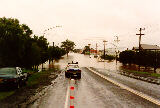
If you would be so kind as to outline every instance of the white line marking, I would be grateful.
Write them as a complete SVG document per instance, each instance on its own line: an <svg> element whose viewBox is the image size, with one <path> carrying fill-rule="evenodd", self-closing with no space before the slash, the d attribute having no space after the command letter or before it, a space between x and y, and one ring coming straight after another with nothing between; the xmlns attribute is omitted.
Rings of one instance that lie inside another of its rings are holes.
<svg viewBox="0 0 160 108"><path fill-rule="evenodd" d="M67 108L68 107L68 103L69 99L67 98L69 98L70 90L69 85L68 85L66 97L65 104L64 108Z"/></svg>
<svg viewBox="0 0 160 108"><path fill-rule="evenodd" d="M128 87L128 86L121 84L115 81L114 80L107 77L95 71L90 68L87 67L87 69L101 77L116 85L128 91L141 97L155 104L160 106L160 100L154 98L148 95L133 89Z"/></svg>

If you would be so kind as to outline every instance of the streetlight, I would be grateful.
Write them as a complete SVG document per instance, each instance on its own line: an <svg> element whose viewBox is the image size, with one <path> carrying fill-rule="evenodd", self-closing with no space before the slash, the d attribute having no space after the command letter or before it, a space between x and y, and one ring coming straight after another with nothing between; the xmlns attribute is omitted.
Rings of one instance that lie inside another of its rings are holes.
<svg viewBox="0 0 160 108"><path fill-rule="evenodd" d="M44 37L46 33L46 32L52 30L56 28L61 28L63 26L57 25L52 27L51 27L44 30L43 35ZM54 41L53 43L53 48L54 46Z"/></svg>
<svg viewBox="0 0 160 108"><path fill-rule="evenodd" d="M51 27L44 30L43 35L44 37L46 33L46 32L52 30L56 28L63 27L61 26L56 26L58 25ZM42 64L42 71L43 69L43 62ZM53 43L53 48L54 46L54 41ZM49 61L49 66L50 64L50 59ZM53 63L53 62L52 61L52 63Z"/></svg>

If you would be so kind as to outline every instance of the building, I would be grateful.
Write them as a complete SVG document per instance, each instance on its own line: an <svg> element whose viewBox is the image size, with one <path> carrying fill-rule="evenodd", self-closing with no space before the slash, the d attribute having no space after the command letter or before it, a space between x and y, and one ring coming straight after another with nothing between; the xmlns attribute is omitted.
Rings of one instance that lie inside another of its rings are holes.
<svg viewBox="0 0 160 108"><path fill-rule="evenodd" d="M142 44L141 43L140 50L150 50L151 51L160 50L160 47L156 45ZM133 47L132 50L137 51L139 51L139 47Z"/></svg>

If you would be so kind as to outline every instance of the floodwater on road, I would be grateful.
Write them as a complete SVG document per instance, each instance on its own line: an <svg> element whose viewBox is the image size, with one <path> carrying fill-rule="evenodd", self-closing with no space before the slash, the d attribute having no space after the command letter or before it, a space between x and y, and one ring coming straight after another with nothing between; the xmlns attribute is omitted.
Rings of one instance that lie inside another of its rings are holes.
<svg viewBox="0 0 160 108"><path fill-rule="evenodd" d="M133 84L139 82L134 79L129 79L120 75L117 75L116 71L117 71L119 66L122 64L113 62L98 62L96 58L91 57L91 58L87 55L78 54L72 53L70 53L68 57L66 56L62 59L57 62L54 63L54 66L62 71L60 75L53 81L52 85L48 86L43 96L39 97L36 101L28 106L28 108L82 108L159 108L159 106L128 91L117 86L93 73L86 68L84 67L93 67L98 69L104 75L107 73L111 74L107 77L110 77L121 83L123 83L129 86L127 82L128 81L130 85L131 83L134 89L135 85L137 89L141 91L141 84L145 84L143 86L144 91L145 90L152 90L157 94L158 98L160 95L158 91L160 88L159 86L148 84L146 84L142 82L140 82L140 84ZM68 63L73 62L78 62L81 70L82 70L82 78L78 80L74 80L74 83L71 84L71 80L67 78L65 78L64 71L65 68ZM71 87L72 85L74 88L74 92L70 89ZM147 87L150 86L151 85L151 87Z"/></svg>
<svg viewBox="0 0 160 108"><path fill-rule="evenodd" d="M93 67L107 69L114 70L118 69L121 65L121 63L117 62L117 66L115 61L109 62L98 62L96 58L94 58L91 54L91 58L90 59L89 55L85 55L81 54L70 53L68 57L66 56L64 56L64 58L59 60L58 62L53 65L60 67L62 69L64 69L69 62L70 64L73 60L73 62L78 62L79 66L82 67Z"/></svg>

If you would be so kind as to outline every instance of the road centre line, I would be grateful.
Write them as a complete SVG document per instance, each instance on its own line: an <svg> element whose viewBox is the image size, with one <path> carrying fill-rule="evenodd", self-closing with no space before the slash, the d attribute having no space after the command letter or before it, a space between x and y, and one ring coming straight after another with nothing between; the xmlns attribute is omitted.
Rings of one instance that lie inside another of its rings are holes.
<svg viewBox="0 0 160 108"><path fill-rule="evenodd" d="M69 97L70 91L70 86L68 86L67 91L66 97L65 104L64 108L67 108L68 106Z"/></svg>
<svg viewBox="0 0 160 108"><path fill-rule="evenodd" d="M72 79L70 81L70 108L74 108L74 87L75 81L76 80Z"/></svg>
<svg viewBox="0 0 160 108"><path fill-rule="evenodd" d="M101 77L116 85L132 93L145 99L155 104L160 106L160 100L154 98L148 95L133 89L123 84L121 84L108 77L105 76L95 71L88 67L86 67L87 69Z"/></svg>
<svg viewBox="0 0 160 108"><path fill-rule="evenodd" d="M69 82L67 89L66 98L64 108L68 108L68 106L69 106L71 107L69 108L74 108L74 97L75 99L74 94L74 88L75 80L74 79L70 79ZM70 105L67 104L69 104L69 103L70 100Z"/></svg>

